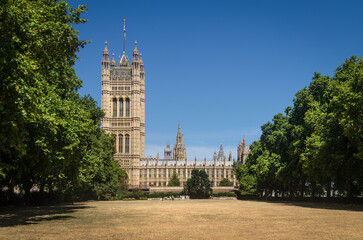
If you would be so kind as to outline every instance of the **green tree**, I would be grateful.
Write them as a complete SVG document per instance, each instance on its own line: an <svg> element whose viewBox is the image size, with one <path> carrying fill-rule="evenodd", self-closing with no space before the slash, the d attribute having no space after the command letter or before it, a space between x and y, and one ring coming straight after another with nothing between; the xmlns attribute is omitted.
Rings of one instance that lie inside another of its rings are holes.
<svg viewBox="0 0 363 240"><path fill-rule="evenodd" d="M183 189L184 194L188 195L193 199L202 199L209 198L212 193L211 183L209 180L207 173L203 170L201 170L193 169L191 173L191 178L187 180L187 182L184 187L184 191Z"/></svg>
<svg viewBox="0 0 363 240"><path fill-rule="evenodd" d="M174 170L172 177L171 177L169 182L168 185L169 186L180 186L181 182L180 184L180 181L178 177L178 175Z"/></svg>
<svg viewBox="0 0 363 240"><path fill-rule="evenodd" d="M113 159L113 155L115 154L115 136L107 134L100 128L101 118L104 116L104 112L99 108L93 98L88 95L79 100L79 104L83 105L90 113L90 117L93 121L94 125L98 126L92 134L88 136L88 150L83 158L79 176L79 184L77 190L78 193L84 193L91 192L96 194L98 199L111 199L116 197L116 194L127 188L127 176L125 171L121 169L118 162Z"/></svg>
<svg viewBox="0 0 363 240"><path fill-rule="evenodd" d="M87 191L96 191L96 185L105 184L109 186L121 186L126 177L125 173L112 158L114 143L114 137L108 136L99 128L103 114L93 99L88 96L81 98L77 92L83 82L75 74L74 65L77 58L76 52L87 43L78 39L78 32L72 27L76 24L83 23L87 20L81 18L81 14L86 11L86 7L81 5L77 8L71 8L65 1L45 0L28 1L24 0L15 1L5 0L0 5L0 72L0 145L0 188L7 187L11 195L16 185L24 190L26 198L29 198L30 188L35 184L40 186L41 191L47 190L50 194L54 191L63 194L70 192L74 195Z"/></svg>
<svg viewBox="0 0 363 240"><path fill-rule="evenodd" d="M225 178L221 180L219 186L233 186L233 184L229 179Z"/></svg>
<svg viewBox="0 0 363 240"><path fill-rule="evenodd" d="M334 182L334 189L345 195L350 199L355 195L362 195L363 178L362 173L363 166L362 162L361 139L362 124L361 117L363 110L361 106L363 95L362 90L363 74L362 70L363 66L363 59L352 56L337 68L335 75L329 82L327 89L324 94L324 101L320 101L316 98L311 104L312 108L306 113L306 121L314 131L307 140L308 146L305 156L307 169L315 168L319 170L321 175L328 179L327 183L330 193L330 183Z"/></svg>
<svg viewBox="0 0 363 240"><path fill-rule="evenodd" d="M83 47L86 42L78 40L78 33L71 25L86 22L80 16L85 10L84 6L73 9L67 3L49 0L39 1L11 1L5 0L0 5L0 29L2 33L0 39L0 76L2 80L0 84L0 117L1 121L0 134L0 149L1 167L7 176L3 183L9 187L11 192L16 185L24 188L26 195L33 183L44 182L57 182L59 186L66 186L78 176L77 172L85 141L85 136L94 129L87 117L88 113L75 103L74 98L78 97L76 91L81 85L81 80L77 78L73 67L79 47Z"/></svg>
<svg viewBox="0 0 363 240"><path fill-rule="evenodd" d="M257 185L256 178L255 176L249 173L249 167L245 164L239 164L235 169L236 178L238 179L239 183L239 188L242 195L256 194L256 186Z"/></svg>

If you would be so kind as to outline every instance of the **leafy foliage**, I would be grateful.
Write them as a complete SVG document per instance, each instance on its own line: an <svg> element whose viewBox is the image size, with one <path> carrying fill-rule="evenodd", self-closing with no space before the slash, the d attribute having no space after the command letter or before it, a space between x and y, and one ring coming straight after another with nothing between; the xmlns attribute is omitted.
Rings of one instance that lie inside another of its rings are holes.
<svg viewBox="0 0 363 240"><path fill-rule="evenodd" d="M168 185L169 186L180 186L181 182L180 184L180 181L178 177L178 175L174 170L172 177L171 177L169 182Z"/></svg>
<svg viewBox="0 0 363 240"><path fill-rule="evenodd" d="M288 196L293 197L298 196L319 196L324 195L330 198L331 194L338 196L345 196L349 198L356 196L362 196L363 190L363 107L363 59L353 56L338 67L333 78L315 73L309 86L299 91L295 96L293 107L287 107L284 115L280 113L274 116L272 120L261 127L262 132L260 140L255 142L251 146L251 153L248 158L245 165L236 166L236 176L239 181L241 192L247 194L256 191L261 196Z"/></svg>
<svg viewBox="0 0 363 240"><path fill-rule="evenodd" d="M76 91L81 87L82 82L77 76L73 67L77 58L76 52L88 42L78 40L78 33L71 25L87 22L80 15L86 11L86 7L81 5L77 8L71 8L66 2L50 0L27 1L23 0L15 1L5 0L0 3L0 52L0 116L0 189L8 189L8 194L13 194L15 187L20 188L26 199L30 199L30 190L33 186L37 185L41 192L47 192L50 199L54 192L79 198L88 191L95 191L105 184L115 190L116 182L120 183L124 181L126 175L113 160L111 148L114 140L100 129L100 123L103 113L90 96L80 97Z"/></svg>
<svg viewBox="0 0 363 240"><path fill-rule="evenodd" d="M219 186L233 186L233 184L229 179L225 178L221 180Z"/></svg>
<svg viewBox="0 0 363 240"><path fill-rule="evenodd" d="M257 183L255 175L249 173L249 169L247 165L243 164L239 164L235 169L235 173L238 180L239 178L239 188L241 192L241 194L246 195L255 194L256 192Z"/></svg>

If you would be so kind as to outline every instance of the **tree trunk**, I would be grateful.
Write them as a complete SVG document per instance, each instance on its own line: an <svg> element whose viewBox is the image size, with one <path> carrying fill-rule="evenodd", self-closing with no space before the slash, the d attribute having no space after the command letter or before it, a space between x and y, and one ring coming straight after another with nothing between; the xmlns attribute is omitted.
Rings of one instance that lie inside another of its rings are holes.
<svg viewBox="0 0 363 240"><path fill-rule="evenodd" d="M315 198L316 188L316 184L315 183L311 183L311 198Z"/></svg>
<svg viewBox="0 0 363 240"><path fill-rule="evenodd" d="M12 196L14 193L16 184L15 182L15 178L13 174L11 174L9 185L9 192Z"/></svg>
<svg viewBox="0 0 363 240"><path fill-rule="evenodd" d="M327 198L331 198L331 182L329 179L327 186Z"/></svg>
<svg viewBox="0 0 363 240"><path fill-rule="evenodd" d="M300 190L300 197L303 198L304 196L305 182L306 181L301 181Z"/></svg>
<svg viewBox="0 0 363 240"><path fill-rule="evenodd" d="M30 191L32 187L32 183L28 181L28 182L23 183L23 188L25 192L25 197L24 195L25 199L25 202L29 202L30 198Z"/></svg>
<svg viewBox="0 0 363 240"><path fill-rule="evenodd" d="M347 185L347 198L348 202L351 202L352 200L353 195L352 190L352 186L353 184L351 176L348 176Z"/></svg>

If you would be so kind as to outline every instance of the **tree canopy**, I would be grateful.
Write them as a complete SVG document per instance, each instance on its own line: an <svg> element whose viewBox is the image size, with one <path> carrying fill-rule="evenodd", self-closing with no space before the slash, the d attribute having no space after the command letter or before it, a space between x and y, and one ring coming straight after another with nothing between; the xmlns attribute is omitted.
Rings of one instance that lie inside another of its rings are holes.
<svg viewBox="0 0 363 240"><path fill-rule="evenodd" d="M73 26L87 21L80 16L86 11L86 6L70 7L65 1L45 0L29 1L23 0L15 1L5 0L0 3L0 53L0 90L0 188L8 189L11 194L17 186L29 198L30 189L36 185L43 191L51 192L55 191L62 192L94 188L97 184L117 181L122 182L126 175L117 165L112 158L114 143L113 137L105 134L100 128L101 120L103 113L94 100L89 96L81 97L77 92L83 83L75 73L74 66L79 48L83 48L87 42L78 39L78 33Z"/></svg>
<svg viewBox="0 0 363 240"><path fill-rule="evenodd" d="M181 185L180 181L178 177L178 174L174 171L172 176L171 176L170 180L168 184L168 186L179 186Z"/></svg>
<svg viewBox="0 0 363 240"><path fill-rule="evenodd" d="M225 178L221 180L219 186L233 186L233 184L229 179Z"/></svg>
<svg viewBox="0 0 363 240"><path fill-rule="evenodd" d="M187 180L183 190L184 194L188 195L193 199L200 199L209 198L212 193L211 183L209 180L207 173L203 170L193 169L191 173L191 178Z"/></svg>
<svg viewBox="0 0 363 240"><path fill-rule="evenodd" d="M261 127L262 133L259 140L251 144L251 153L248 157L245 165L239 165L236 169L236 175L239 181L241 190L247 193L256 193L260 195L269 196L273 194L280 196L328 196L345 196L350 199L354 196L362 196L363 190L363 74L363 59L352 56L336 69L334 77L325 76L315 73L309 86L296 93L292 107L287 107L284 114L279 113L273 117L272 121L265 124Z"/></svg>

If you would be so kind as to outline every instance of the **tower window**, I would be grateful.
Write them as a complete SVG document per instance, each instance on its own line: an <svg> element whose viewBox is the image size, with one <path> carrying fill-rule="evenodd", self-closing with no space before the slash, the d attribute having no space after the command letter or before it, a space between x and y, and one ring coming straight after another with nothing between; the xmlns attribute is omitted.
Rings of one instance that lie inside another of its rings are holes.
<svg viewBox="0 0 363 240"><path fill-rule="evenodd" d="M115 97L113 100L113 117L116 117L117 115L117 100Z"/></svg>
<svg viewBox="0 0 363 240"><path fill-rule="evenodd" d="M127 117L130 116L130 99L128 98L126 98L126 115Z"/></svg>
<svg viewBox="0 0 363 240"><path fill-rule="evenodd" d="M123 151L123 136L121 133L119 136L119 153L122 153Z"/></svg>
<svg viewBox="0 0 363 240"><path fill-rule="evenodd" d="M120 98L119 103L120 107L119 105L119 116L121 116L122 118L123 114L123 108L124 102L123 98Z"/></svg>
<svg viewBox="0 0 363 240"><path fill-rule="evenodd" d="M125 153L129 153L130 149L129 145L130 137L127 133L125 136Z"/></svg>

